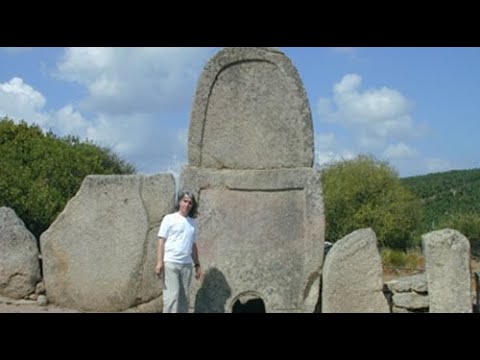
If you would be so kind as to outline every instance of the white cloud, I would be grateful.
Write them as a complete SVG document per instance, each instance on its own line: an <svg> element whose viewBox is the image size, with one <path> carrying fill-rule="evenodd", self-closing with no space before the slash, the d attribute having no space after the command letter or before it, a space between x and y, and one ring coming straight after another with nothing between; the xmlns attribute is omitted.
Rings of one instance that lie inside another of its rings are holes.
<svg viewBox="0 0 480 360"><path fill-rule="evenodd" d="M361 93L358 89L361 84L361 77L355 74L348 74L338 83L334 85L334 100L343 121L349 124L360 124L368 127L373 132L381 136L386 136L393 135L397 130L404 129L409 130L411 127L411 120L408 114L410 106L407 100L398 92L385 87L375 90L371 89Z"/></svg>
<svg viewBox="0 0 480 360"><path fill-rule="evenodd" d="M400 142L396 144L391 144L384 150L383 155L385 157L389 159L399 159L412 158L418 155L418 151L411 147L410 147L402 142Z"/></svg>
<svg viewBox="0 0 480 360"><path fill-rule="evenodd" d="M17 99L16 104L27 105L31 109L35 110L36 109L41 108L45 105L46 101L43 95L37 91L27 84L25 84L21 78L15 77L8 82L0 84L0 90L5 97L11 96L9 99Z"/></svg>
<svg viewBox="0 0 480 360"><path fill-rule="evenodd" d="M86 130L86 137L100 145L111 149L122 158L136 165L137 169L140 173L149 174L167 171L178 171L186 161L187 144L185 134L187 129L168 128L162 125L163 116L159 114L144 114L116 116L102 114L93 119Z"/></svg>
<svg viewBox="0 0 480 360"><path fill-rule="evenodd" d="M44 131L51 130L59 136L70 135L84 136L88 123L84 117L69 104L57 111L53 110L49 111L45 108L47 102L45 96L26 83L20 78L16 77L5 83L0 83L0 116L8 116L18 123L21 119L30 124L36 124Z"/></svg>
<svg viewBox="0 0 480 360"><path fill-rule="evenodd" d="M326 136L323 140L317 141L317 156L319 164L346 159L350 159L359 154L363 153L372 154L380 158L385 158L396 166L402 165L407 168L415 162L424 161L420 156L419 152L408 144L408 139L426 132L425 129L415 126L411 114L413 103L397 90L384 86L376 88L362 89L362 76L353 73L344 75L341 80L333 85L331 98L319 98L316 108L319 121L328 124L329 129L335 128L337 136L341 134L341 141L337 141L331 136ZM323 147L323 143L329 146Z"/></svg>
<svg viewBox="0 0 480 360"><path fill-rule="evenodd" d="M315 138L316 140L316 160L315 165L321 167L322 167L332 162L351 159L355 157L355 153L349 149L343 148L337 142L335 135L332 133L326 133L324 134L316 134Z"/></svg>
<svg viewBox="0 0 480 360"><path fill-rule="evenodd" d="M321 122L342 126L343 130L350 138L349 146L355 148L356 153L365 153L387 151L388 154L398 156L403 150L403 156L407 156L407 147L406 140L413 136L417 136L421 133L414 127L410 112L414 104L398 91L385 86L371 89L361 90L362 78L357 74L347 74L337 83L333 85L332 98L320 98L317 102L317 113ZM404 149L390 147L388 151L384 149L388 143L403 143Z"/></svg>
<svg viewBox="0 0 480 360"><path fill-rule="evenodd" d="M88 95L81 104L83 109L109 114L144 113L150 113L158 111L171 111L190 103L194 93L194 86L204 64L213 52L212 48L67 48L62 59L58 64L58 76L66 80L76 82L82 85L87 89Z"/></svg>
<svg viewBox="0 0 480 360"><path fill-rule="evenodd" d="M53 113L49 122L50 126L56 128L57 134L61 136L75 134L80 137L84 138L86 134L86 131L89 125L88 121L83 117L81 113L75 110L71 104L70 104L63 107L59 110Z"/></svg>
<svg viewBox="0 0 480 360"><path fill-rule="evenodd" d="M138 153L140 148L144 147L146 141L152 128L151 120L148 116L138 115L134 117L125 115L123 116L109 116L102 113L93 120L86 130L86 134L87 138L105 146L109 146L116 152L122 155L133 153Z"/></svg>
<svg viewBox="0 0 480 360"><path fill-rule="evenodd" d="M47 121L47 116L41 112L46 103L45 97L39 92L34 89L20 78L14 77L9 81L4 83L0 83L0 116L7 116L17 121L24 120L30 123L34 122L40 126L45 125Z"/></svg>
<svg viewBox="0 0 480 360"><path fill-rule="evenodd" d="M377 89L369 89L362 92L359 90L362 80L360 76L356 74L347 74L337 83L333 87L333 100L322 98L317 102L317 110L322 120L333 122L337 122L350 127L361 127L363 132L381 138L409 136L414 135L413 123L409 113L413 105L398 91L384 87ZM333 104L337 110L333 110Z"/></svg>
<svg viewBox="0 0 480 360"><path fill-rule="evenodd" d="M316 166L317 164L320 168L333 162L334 162L353 159L356 155L354 153L347 150L343 150L339 152L330 151L326 151L322 152L317 155L317 161Z"/></svg>
<svg viewBox="0 0 480 360"><path fill-rule="evenodd" d="M65 79L79 83L88 87L90 84L95 83L98 76L102 74L103 71L108 71L108 69L114 62L113 48L75 47L77 48L66 48L62 59L57 65L60 76Z"/></svg>

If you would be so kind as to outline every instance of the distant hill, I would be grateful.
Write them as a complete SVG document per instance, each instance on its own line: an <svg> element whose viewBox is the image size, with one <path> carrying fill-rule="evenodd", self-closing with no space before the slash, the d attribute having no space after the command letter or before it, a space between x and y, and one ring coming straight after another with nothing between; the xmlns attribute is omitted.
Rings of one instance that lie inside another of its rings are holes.
<svg viewBox="0 0 480 360"><path fill-rule="evenodd" d="M456 170L439 173L434 173L426 175L409 177L401 179L402 183L420 198L424 204L425 214L423 233L430 231L444 219L456 214L476 214L480 215L480 169L472 169L468 170Z"/></svg>

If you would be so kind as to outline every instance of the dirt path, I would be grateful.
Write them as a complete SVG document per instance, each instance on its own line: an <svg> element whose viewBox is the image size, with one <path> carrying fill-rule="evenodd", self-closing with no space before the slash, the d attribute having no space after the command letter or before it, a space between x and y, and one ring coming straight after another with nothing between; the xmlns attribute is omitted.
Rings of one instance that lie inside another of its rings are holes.
<svg viewBox="0 0 480 360"><path fill-rule="evenodd" d="M63 308L50 304L45 306L37 305L36 301L24 300L17 300L4 297L0 297L0 313L78 313L79 311L68 309Z"/></svg>

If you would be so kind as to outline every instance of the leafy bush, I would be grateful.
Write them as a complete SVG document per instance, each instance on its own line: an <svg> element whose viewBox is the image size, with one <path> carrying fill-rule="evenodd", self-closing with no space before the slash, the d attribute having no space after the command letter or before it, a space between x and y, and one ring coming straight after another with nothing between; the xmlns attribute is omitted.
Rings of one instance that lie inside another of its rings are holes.
<svg viewBox="0 0 480 360"><path fill-rule="evenodd" d="M408 190L401 184L396 172L388 163L377 160L370 156L360 155L354 159L332 163L322 170L322 179L326 220L326 241L334 242L357 229L371 227L375 232L379 241L380 245L397 249L406 249L415 244L415 232L422 217L422 209L420 201Z"/></svg>
<svg viewBox="0 0 480 360"><path fill-rule="evenodd" d="M12 208L37 238L46 230L62 210L68 201L78 190L85 176L92 174L130 174L135 172L134 167L119 158L107 148L97 146L91 142L82 142L76 137L69 136L60 138L50 132L45 134L37 125L30 125L23 121L16 125L11 119L4 117L0 122L0 206L6 206Z"/></svg>

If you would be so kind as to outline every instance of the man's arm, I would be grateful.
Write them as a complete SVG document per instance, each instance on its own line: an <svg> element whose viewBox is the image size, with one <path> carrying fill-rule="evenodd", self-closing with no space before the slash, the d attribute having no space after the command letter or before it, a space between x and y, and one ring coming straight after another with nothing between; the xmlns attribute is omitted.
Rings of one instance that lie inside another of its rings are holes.
<svg viewBox="0 0 480 360"><path fill-rule="evenodd" d="M195 277L197 280L200 279L202 271L201 273L201 270L200 263L198 254L198 250L196 244L197 243L194 243L192 249L192 258L194 263L195 271Z"/></svg>
<svg viewBox="0 0 480 360"><path fill-rule="evenodd" d="M158 275L161 275L164 265L164 255L165 243L166 239L163 237L159 237L158 239L157 252L157 261L155 269L155 273Z"/></svg>

